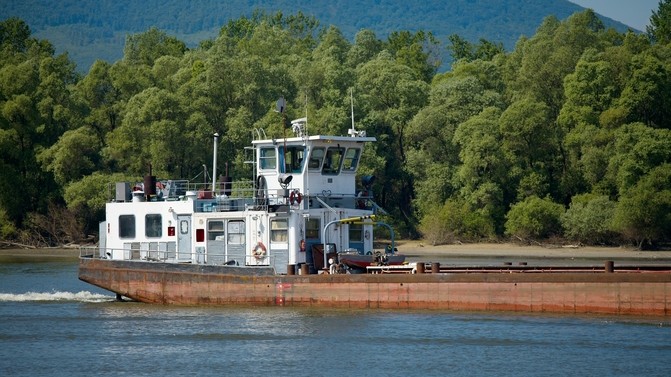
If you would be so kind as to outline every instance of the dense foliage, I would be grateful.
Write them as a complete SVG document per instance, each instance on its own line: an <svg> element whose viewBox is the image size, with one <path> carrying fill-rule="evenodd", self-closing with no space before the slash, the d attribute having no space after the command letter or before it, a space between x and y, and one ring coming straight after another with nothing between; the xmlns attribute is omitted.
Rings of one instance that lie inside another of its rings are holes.
<svg viewBox="0 0 671 377"><path fill-rule="evenodd" d="M324 25L336 25L350 42L360 29L370 29L383 39L397 30L430 31L443 42L451 34L457 34L473 43L481 38L496 40L511 50L521 35L532 35L536 26L549 14L563 19L583 8L567 0L421 0L360 0L356 1L306 0L188 0L88 0L66 1L40 0L5 0L0 5L0 19L19 17L27 23L38 37L47 39L60 51L68 51L69 55L77 64L80 72L86 72L97 59L113 62L121 58L126 35L143 32L154 26L177 37L189 46L196 46L201 40L216 36L220 27L230 20L244 16L251 17L254 10L262 10L270 14L280 11L286 14L294 14L300 11L317 19ZM610 19L602 18L607 24L625 32L627 27ZM444 66L448 67L449 56L443 49L440 53Z"/></svg>
<svg viewBox="0 0 671 377"><path fill-rule="evenodd" d="M24 22L13 17L0 24L0 236L8 241L57 243L76 242L95 230L101 217L108 183L145 174L149 163L159 177L194 178L211 158L212 132L222 135L218 160L228 162L231 176L246 179L252 175L244 153L253 129L263 128L268 136L280 137L285 133L283 121L273 108L277 97L287 98L288 119L309 115L311 133L326 132L345 135L351 121L349 95L353 92L356 124L379 141L364 154L361 171L376 175L375 201L390 212L402 237L422 236L435 243L512 237L524 240L558 236L585 243L632 242L643 248L671 240L671 46L667 29L649 29L649 36L607 29L592 11L583 11L563 21L548 16L532 37L520 39L513 51L504 53L502 45L483 40L473 45L458 36L450 38L452 52L460 58L449 72L438 74L433 51L438 42L431 33L398 31L381 40L371 30L360 30L351 44L337 27L322 28L314 18L305 15L257 14L228 22L215 40L205 40L195 49L155 28L128 37L123 58L112 64L98 60L86 75L78 75L67 55L56 55L50 42L35 39ZM658 25L667 25L671 0L660 1Z"/></svg>

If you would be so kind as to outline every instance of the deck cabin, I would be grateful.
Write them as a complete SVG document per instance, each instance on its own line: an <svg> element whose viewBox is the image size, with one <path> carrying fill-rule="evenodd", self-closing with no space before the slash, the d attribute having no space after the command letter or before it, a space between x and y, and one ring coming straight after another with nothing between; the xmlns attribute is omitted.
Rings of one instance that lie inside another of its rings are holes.
<svg viewBox="0 0 671 377"><path fill-rule="evenodd" d="M215 183L196 183L183 180L158 180L150 175L141 183L116 183L112 198L106 205L106 220L100 224L100 256L111 259L144 260L179 263L220 264L251 267L272 266L277 273L286 273L289 265L308 265L312 273L324 268L323 244L328 252L345 251L367 254L373 250L373 226L363 221L324 227L335 220L373 215L379 207L372 201L370 176L362 178L358 185L356 175L365 144L376 140L352 130L348 136L305 135L303 131L306 119L293 121L295 136L287 138L253 140L250 149L253 153L254 178L234 182L228 177L222 177Z"/></svg>

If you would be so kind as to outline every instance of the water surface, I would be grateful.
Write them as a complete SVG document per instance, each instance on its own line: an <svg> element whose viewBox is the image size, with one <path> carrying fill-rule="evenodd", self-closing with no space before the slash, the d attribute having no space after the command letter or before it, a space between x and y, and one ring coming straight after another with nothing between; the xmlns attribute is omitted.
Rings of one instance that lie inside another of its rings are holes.
<svg viewBox="0 0 671 377"><path fill-rule="evenodd" d="M645 318L420 311L350 310L238 307L234 308L174 307L114 301L114 295L77 280L76 262L69 260L23 261L19 263L0 263L0 376L161 376L184 375L207 376L316 376L567 376L671 376L671 326L667 318Z"/></svg>

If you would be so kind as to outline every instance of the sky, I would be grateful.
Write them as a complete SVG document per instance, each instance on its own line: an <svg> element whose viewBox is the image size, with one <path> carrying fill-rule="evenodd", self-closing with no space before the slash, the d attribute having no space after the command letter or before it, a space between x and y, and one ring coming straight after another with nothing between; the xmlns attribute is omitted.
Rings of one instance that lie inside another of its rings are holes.
<svg viewBox="0 0 671 377"><path fill-rule="evenodd" d="M568 0L586 8L591 8L597 13L621 22L638 30L645 31L653 11L658 11L660 0Z"/></svg>

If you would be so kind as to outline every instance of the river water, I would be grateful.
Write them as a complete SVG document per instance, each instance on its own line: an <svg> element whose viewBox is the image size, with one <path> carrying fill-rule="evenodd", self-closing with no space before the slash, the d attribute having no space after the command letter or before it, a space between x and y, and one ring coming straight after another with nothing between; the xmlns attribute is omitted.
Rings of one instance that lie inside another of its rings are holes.
<svg viewBox="0 0 671 377"><path fill-rule="evenodd" d="M233 308L173 307L114 301L114 295L78 281L76 260L23 258L19 260L0 259L0 376L166 376L181 375L208 376L565 376L671 376L671 323L668 318L642 318L430 311L330 310L280 308Z"/></svg>

